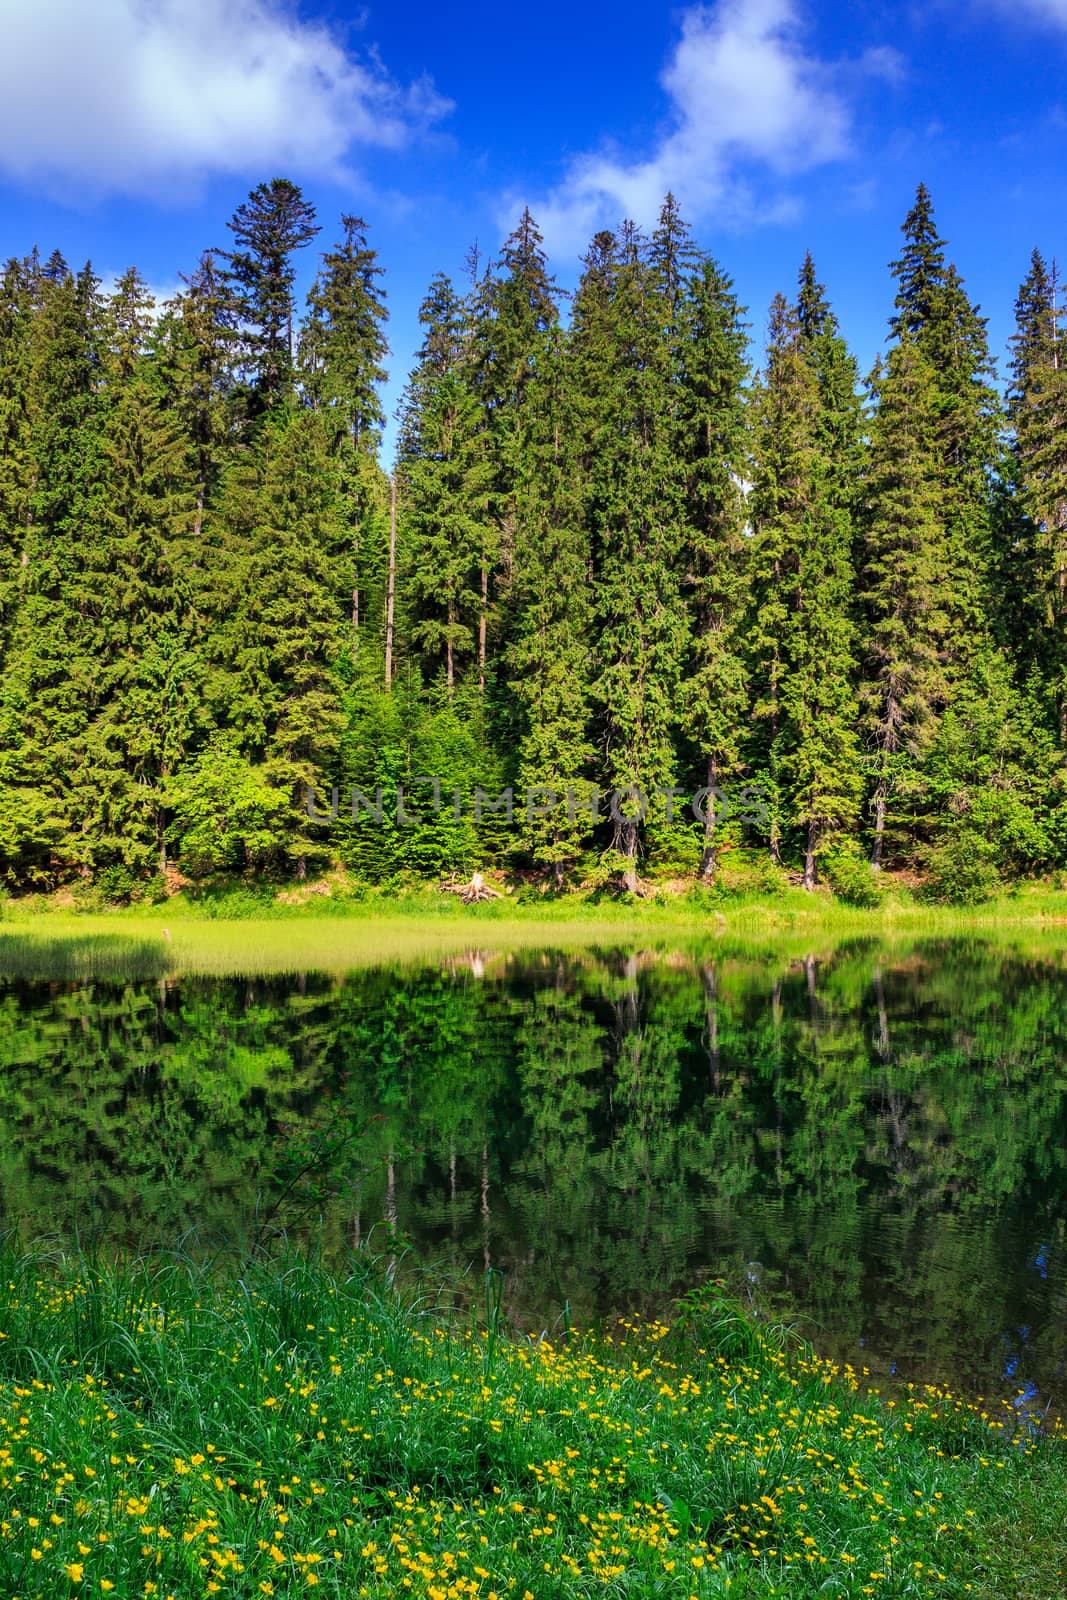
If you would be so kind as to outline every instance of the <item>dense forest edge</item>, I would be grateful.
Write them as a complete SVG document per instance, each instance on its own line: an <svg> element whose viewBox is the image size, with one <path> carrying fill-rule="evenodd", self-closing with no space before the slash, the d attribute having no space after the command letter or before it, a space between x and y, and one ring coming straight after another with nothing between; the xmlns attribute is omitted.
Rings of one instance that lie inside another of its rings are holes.
<svg viewBox="0 0 1067 1600"><path fill-rule="evenodd" d="M814 1586L837 1595L1012 1594L1032 1600L1061 1593L1065 1546L1060 1508L1067 1464L1063 1435L1021 1427L1010 1406L974 1406L935 1386L905 1386L895 1398L868 1392L862 1374L826 1364L786 1330L762 1324L719 1283L704 1284L652 1323L633 1318L584 1333L563 1322L537 1337L509 1332L501 1274L488 1272L481 1286L398 1277L395 1262L358 1249L335 1271L304 1255L254 1257L214 1276L186 1261L148 1258L117 1268L94 1256L52 1259L5 1249L0 1400L8 1441L0 1467L0 1567L12 1592L223 1593L241 1597L322 1587L325 1594L543 1600L607 1593L810 1595Z"/></svg>
<svg viewBox="0 0 1067 1600"><path fill-rule="evenodd" d="M425 336L404 395L394 470L380 464L387 310L382 271L362 218L345 215L300 307L296 266L323 231L300 188L279 177L256 187L171 300L159 307L135 268L106 293L90 265L73 272L59 253L8 260L0 278L0 875L8 893L78 906L329 890L336 900L481 879L497 894L774 894L825 886L851 904L877 905L886 891L975 904L1026 878L1058 889L1067 870L1067 370L1058 274L1035 249L1020 290L1002 394L981 316L948 252L923 185L905 219L885 355L863 380L809 255L792 294L775 297L758 371L750 361L749 324L730 277L694 240L670 195L649 237L631 222L592 239L574 295L557 289L528 211L493 261L472 252L460 285L438 273L419 312Z"/></svg>

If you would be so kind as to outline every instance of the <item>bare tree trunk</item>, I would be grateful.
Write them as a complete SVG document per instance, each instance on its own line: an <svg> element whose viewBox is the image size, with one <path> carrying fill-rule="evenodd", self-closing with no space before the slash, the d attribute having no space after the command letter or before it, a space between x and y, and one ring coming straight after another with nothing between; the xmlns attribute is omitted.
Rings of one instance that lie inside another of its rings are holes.
<svg viewBox="0 0 1067 1600"><path fill-rule="evenodd" d="M482 692L485 688L486 668L487 608L488 604L488 567L484 564L481 571L481 605L479 623L479 687Z"/></svg>
<svg viewBox="0 0 1067 1600"><path fill-rule="evenodd" d="M164 809L161 805L156 812L156 837L158 856L158 870L161 875L165 874L168 864L166 830L166 814ZM165 769L161 773L161 778L165 787L170 775L169 772Z"/></svg>
<svg viewBox="0 0 1067 1600"><path fill-rule="evenodd" d="M776 866L782 866L777 808L776 803L771 816L770 827L769 852L772 863ZM771 727L772 749L777 739L779 717L778 712L777 679L772 676L771 687Z"/></svg>
<svg viewBox="0 0 1067 1600"><path fill-rule="evenodd" d="M626 891L636 893L638 886L636 863L638 838L637 824L634 819L624 817L616 826L615 848L627 859L622 874L622 882Z"/></svg>
<svg viewBox="0 0 1067 1600"><path fill-rule="evenodd" d="M395 1240L398 1230L398 1217L394 1152L389 1150L387 1157L387 1175L385 1205L385 1214L388 1231L391 1238Z"/></svg>
<svg viewBox="0 0 1067 1600"><path fill-rule="evenodd" d="M813 891L815 884L815 858L816 826L814 822L809 822L805 854L803 881L803 887L809 891Z"/></svg>
<svg viewBox="0 0 1067 1600"><path fill-rule="evenodd" d="M715 798L713 794L708 796L705 813L704 842L699 872L700 879L709 882L713 881L716 867L715 840L716 815L715 810ZM707 787L711 790L715 790L717 775L717 763L713 754L707 757Z"/></svg>
<svg viewBox="0 0 1067 1600"><path fill-rule="evenodd" d="M385 663L385 687L388 691L391 687L393 662L396 562L396 479L394 473L390 480L390 528L388 562L386 617Z"/></svg>
<svg viewBox="0 0 1067 1600"><path fill-rule="evenodd" d="M449 700L453 697L454 681L454 667L453 638L454 614L453 605L450 599L448 608L446 647L447 683L447 689Z"/></svg>
<svg viewBox="0 0 1067 1600"><path fill-rule="evenodd" d="M884 779L880 779L874 798L875 827L871 858L872 871L876 873L881 871L886 813L886 788Z"/></svg>

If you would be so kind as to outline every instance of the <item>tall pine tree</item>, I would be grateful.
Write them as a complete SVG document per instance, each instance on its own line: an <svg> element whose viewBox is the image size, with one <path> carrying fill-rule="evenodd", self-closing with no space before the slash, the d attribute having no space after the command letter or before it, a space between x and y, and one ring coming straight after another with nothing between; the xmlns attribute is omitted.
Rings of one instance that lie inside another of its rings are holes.
<svg viewBox="0 0 1067 1600"><path fill-rule="evenodd" d="M1051 689L1060 744L1067 745L1067 338L1054 269L1051 273L1037 249L1016 302L1008 412L1024 527L1017 535L1025 550L1029 569L1019 587L1019 599L1035 633L1038 656Z"/></svg>
<svg viewBox="0 0 1067 1600"><path fill-rule="evenodd" d="M407 544L406 582L410 592L412 640L420 647L428 670L443 665L447 696L452 698L461 668L476 653L483 607L482 578L495 537L490 512L494 472L482 408L471 379L466 308L448 278L439 274L419 312L426 333L404 399L397 475Z"/></svg>
<svg viewBox="0 0 1067 1600"><path fill-rule="evenodd" d="M744 386L748 375L746 328L730 280L714 262L705 259L690 279L675 316L680 326L678 450L685 465L686 542L683 586L688 622L688 639L682 688L683 730L697 755L699 785L715 790L734 781L743 764L749 690L744 653L744 631L749 573L749 541L745 533L744 483L748 465L748 418ZM716 797L708 796L699 871L709 881L716 871L716 828L720 808Z"/></svg>
<svg viewBox="0 0 1067 1600"><path fill-rule="evenodd" d="M801 837L804 887L814 887L818 856L852 829L857 821L861 788L854 690L854 627L850 612L852 597L851 520L840 500L839 470L832 443L846 430L832 408L835 397L828 370L848 370L847 352L829 347L828 339L840 339L827 307L806 339L799 309L778 296L772 306L767 360L757 397L756 475L752 509L754 531L755 670L768 687L763 701L769 725L769 765L780 794L780 818ZM802 288L822 290L802 273Z"/></svg>

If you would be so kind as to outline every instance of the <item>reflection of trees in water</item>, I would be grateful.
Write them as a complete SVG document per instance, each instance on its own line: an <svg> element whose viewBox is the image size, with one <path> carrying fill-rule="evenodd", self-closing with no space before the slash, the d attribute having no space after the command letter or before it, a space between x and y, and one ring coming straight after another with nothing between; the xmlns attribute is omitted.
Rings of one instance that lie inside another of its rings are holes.
<svg viewBox="0 0 1067 1600"><path fill-rule="evenodd" d="M325 1242L341 1245L413 1235L427 1251L466 1266L505 1268L510 1308L545 1312L568 1297L580 1322L603 1310L661 1305L701 1275L759 1260L771 1291L802 1304L825 1347L854 1350L861 1337L904 1365L994 1385L1013 1328L1030 1327L1022 1357L1048 1375L1066 1355L1056 1306L1065 1281L1067 1026L1064 974L975 947L922 949L900 958L859 946L782 967L718 946L714 958L483 956L435 969L268 981L16 984L0 994L0 1190L6 1210L42 1233L96 1220L118 1242L173 1241L193 1225L212 1235L240 1237L286 1148L315 1119L344 1118L366 1132L324 1215Z"/></svg>

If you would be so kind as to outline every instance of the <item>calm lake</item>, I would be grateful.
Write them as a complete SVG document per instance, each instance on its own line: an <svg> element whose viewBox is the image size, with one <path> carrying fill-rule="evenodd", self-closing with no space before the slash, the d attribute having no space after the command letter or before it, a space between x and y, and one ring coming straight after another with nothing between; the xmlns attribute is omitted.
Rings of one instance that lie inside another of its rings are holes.
<svg viewBox="0 0 1067 1600"><path fill-rule="evenodd" d="M1063 1411L1067 1354L1067 971L972 942L916 945L902 955L862 942L826 958L789 961L720 950L706 958L625 953L495 955L490 948L423 967L269 979L0 980L0 1211L25 1239L78 1236L114 1249L229 1247L274 1230L319 1231L329 1249L363 1241L386 1252L396 1236L430 1259L503 1272L508 1315L530 1329L558 1326L565 1301L574 1324L623 1311L665 1312L673 1296L719 1274L796 1323L823 1353L897 1378L940 1381L990 1396L1026 1389Z"/></svg>

